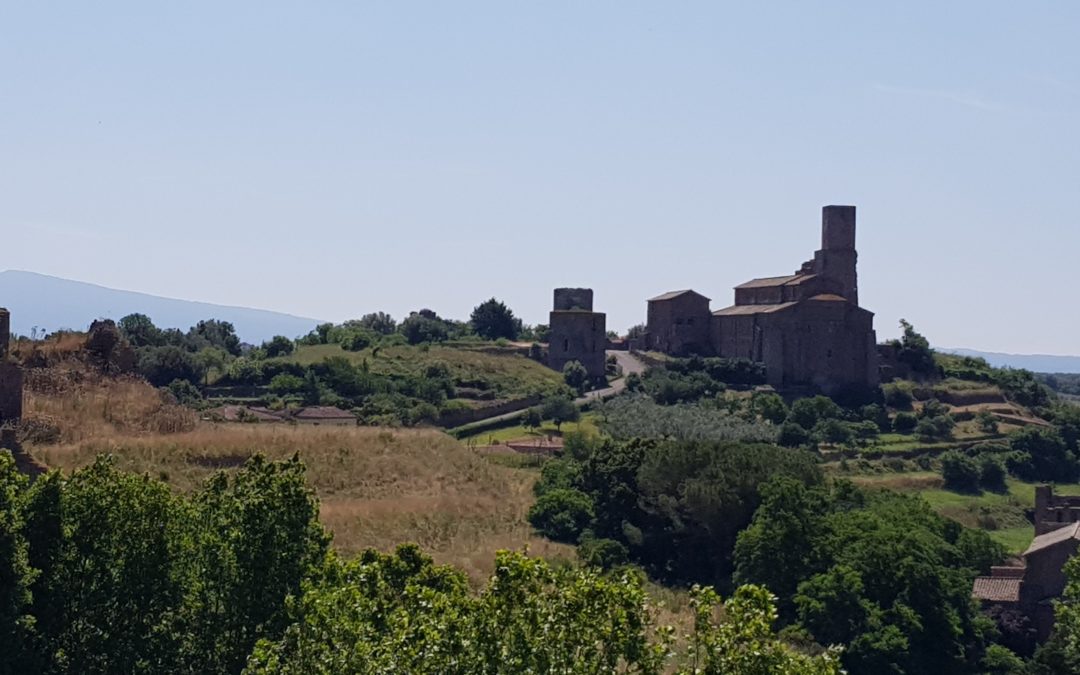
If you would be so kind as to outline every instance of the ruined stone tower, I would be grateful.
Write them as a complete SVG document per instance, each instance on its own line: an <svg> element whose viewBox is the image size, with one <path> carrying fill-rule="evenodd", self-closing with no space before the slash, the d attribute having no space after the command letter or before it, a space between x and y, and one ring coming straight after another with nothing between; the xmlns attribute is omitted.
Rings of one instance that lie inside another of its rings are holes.
<svg viewBox="0 0 1080 675"><path fill-rule="evenodd" d="M20 368L9 358L10 326L10 313L5 308L0 308L0 427L9 426L20 421L22 414L23 374Z"/></svg>
<svg viewBox="0 0 1080 675"><path fill-rule="evenodd" d="M548 366L560 372L569 361L578 361L583 365L592 380L602 380L605 376L606 314L593 311L593 290L580 288L559 288L554 291L553 309L549 318L550 332L548 354Z"/></svg>

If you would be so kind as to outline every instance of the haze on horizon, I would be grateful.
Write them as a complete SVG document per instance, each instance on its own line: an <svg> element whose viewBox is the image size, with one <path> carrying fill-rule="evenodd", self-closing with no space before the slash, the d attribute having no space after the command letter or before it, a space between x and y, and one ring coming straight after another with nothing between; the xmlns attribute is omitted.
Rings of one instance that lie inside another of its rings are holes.
<svg viewBox="0 0 1080 675"><path fill-rule="evenodd" d="M329 3L317 6L281 3L62 3L6 4L0 12L0 269L20 269L151 294L342 320L380 309L399 317L423 306L459 319L493 294L529 323L545 322L554 286L591 286L610 327L621 330L644 320L646 298L671 289L695 288L721 308L732 301L731 287L750 278L790 273L818 247L821 205L857 205L861 304L875 312L879 338L892 337L902 316L937 344L1013 353L1076 354L1080 319L1071 302L1080 236L1075 195L1080 184L1080 48L1075 39L1080 7L1069 3L919 2L897 6L682 3Z"/></svg>

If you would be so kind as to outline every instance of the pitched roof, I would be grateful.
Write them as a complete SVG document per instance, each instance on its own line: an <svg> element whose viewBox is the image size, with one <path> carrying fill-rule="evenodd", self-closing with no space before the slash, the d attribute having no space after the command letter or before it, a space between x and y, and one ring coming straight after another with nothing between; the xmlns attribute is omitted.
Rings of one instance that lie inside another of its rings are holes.
<svg viewBox="0 0 1080 675"><path fill-rule="evenodd" d="M712 300L691 289L684 289L686 290L671 291L649 299L648 302L661 301L669 300L690 293L694 294L708 301Z"/></svg>
<svg viewBox="0 0 1080 675"><path fill-rule="evenodd" d="M732 306L712 312L714 316L736 316L760 314L771 313L781 311L799 304L797 301L774 304L761 304L739 305Z"/></svg>
<svg viewBox="0 0 1080 675"><path fill-rule="evenodd" d="M1022 555L1027 556L1053 546L1076 539L1080 539L1080 521L1041 535L1036 536L1029 547Z"/></svg>
<svg viewBox="0 0 1080 675"><path fill-rule="evenodd" d="M978 577L973 581L972 596L976 599L993 602L1018 602L1022 580L1018 578L998 577Z"/></svg>
<svg viewBox="0 0 1080 675"><path fill-rule="evenodd" d="M743 289L758 288L782 286L794 283L801 283L807 280L806 277L815 276L813 275L794 274L785 276L776 277L756 278L735 287L735 289Z"/></svg>
<svg viewBox="0 0 1080 675"><path fill-rule="evenodd" d="M338 408L329 406L311 406L300 409L294 413L294 417L298 419L356 419L355 415L347 411L342 410Z"/></svg>
<svg viewBox="0 0 1080 675"><path fill-rule="evenodd" d="M810 300L818 301L847 302L846 298L836 294L821 294L810 297Z"/></svg>

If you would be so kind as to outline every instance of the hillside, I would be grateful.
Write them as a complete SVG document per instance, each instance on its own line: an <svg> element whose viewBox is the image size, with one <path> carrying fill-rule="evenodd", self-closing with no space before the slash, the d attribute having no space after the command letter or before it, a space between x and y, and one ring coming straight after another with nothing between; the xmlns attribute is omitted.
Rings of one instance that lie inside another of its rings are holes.
<svg viewBox="0 0 1080 675"><path fill-rule="evenodd" d="M34 327L51 332L61 328L82 330L95 319L106 318L118 319L132 313L147 314L159 328L187 329L201 320L214 319L232 322L241 340L255 344L279 335L295 337L309 332L319 320L270 311L159 297L143 293L121 290L29 272L10 270L0 272L0 305L12 311L12 329L15 333L28 335Z"/></svg>
<svg viewBox="0 0 1080 675"><path fill-rule="evenodd" d="M1080 356L1059 355L1022 354L987 352L963 348L937 348L940 352L985 359L992 367L1025 369L1033 372L1046 373L1066 373L1075 374L1080 373Z"/></svg>

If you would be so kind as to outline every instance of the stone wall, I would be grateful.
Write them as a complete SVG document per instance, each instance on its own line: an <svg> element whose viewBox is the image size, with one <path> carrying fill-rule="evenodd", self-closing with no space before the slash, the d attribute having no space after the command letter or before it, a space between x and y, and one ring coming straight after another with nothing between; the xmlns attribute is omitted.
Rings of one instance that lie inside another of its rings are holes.
<svg viewBox="0 0 1080 675"><path fill-rule="evenodd" d="M647 328L647 349L676 355L705 354L711 353L710 334L711 315L709 299L696 293L690 292L662 300L653 300L648 303Z"/></svg>

